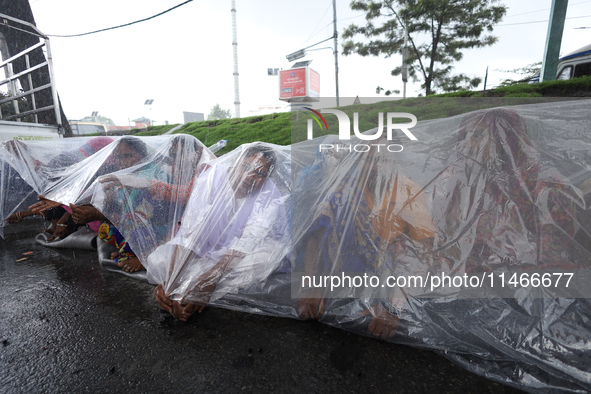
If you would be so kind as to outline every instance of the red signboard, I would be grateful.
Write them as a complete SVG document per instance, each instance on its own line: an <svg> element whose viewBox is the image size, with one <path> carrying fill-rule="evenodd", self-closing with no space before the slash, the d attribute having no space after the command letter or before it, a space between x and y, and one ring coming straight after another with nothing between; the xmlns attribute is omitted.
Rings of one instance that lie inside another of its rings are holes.
<svg viewBox="0 0 591 394"><path fill-rule="evenodd" d="M309 89L308 96L313 97L319 97L320 93L320 74L315 71L311 69L309 69Z"/></svg>
<svg viewBox="0 0 591 394"><path fill-rule="evenodd" d="M318 73L305 66L304 68L299 68L280 71L279 86L279 99L285 101L290 101L293 99L308 99L314 97L319 97L320 83L320 77Z"/></svg>
<svg viewBox="0 0 591 394"><path fill-rule="evenodd" d="M284 70L280 72L280 99L295 97L304 97L306 94L306 68L296 69Z"/></svg>

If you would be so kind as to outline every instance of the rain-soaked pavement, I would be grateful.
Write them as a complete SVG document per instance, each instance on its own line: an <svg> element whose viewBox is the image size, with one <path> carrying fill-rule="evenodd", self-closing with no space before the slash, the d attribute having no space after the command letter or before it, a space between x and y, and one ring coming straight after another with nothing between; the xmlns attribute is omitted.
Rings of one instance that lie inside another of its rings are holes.
<svg viewBox="0 0 591 394"><path fill-rule="evenodd" d="M40 228L39 222L31 220L18 224L20 230L0 242L0 393L69 392L110 392L299 393L356 393L360 392L393 393L435 392L440 393L514 393L519 391L472 374L434 353L363 337L318 323L262 316L212 308L182 324L159 310L153 296L153 286L118 274L104 271L99 267L96 252L48 249L35 244L33 237Z"/></svg>

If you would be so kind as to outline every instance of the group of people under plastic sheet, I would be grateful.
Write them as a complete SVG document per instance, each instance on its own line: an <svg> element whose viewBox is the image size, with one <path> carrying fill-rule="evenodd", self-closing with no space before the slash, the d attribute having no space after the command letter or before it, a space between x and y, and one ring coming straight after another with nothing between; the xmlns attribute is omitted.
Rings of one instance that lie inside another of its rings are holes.
<svg viewBox="0 0 591 394"><path fill-rule="evenodd" d="M182 321L209 304L255 313L319 320L345 329L439 351L469 369L520 387L590 389L591 377L587 367L591 361L591 304L587 298L557 298L549 291L543 298L523 289L516 298L503 298L493 291L474 298L461 298L453 289L431 298L405 280L386 293L372 292L387 279L470 274L484 274L520 271L589 269L591 250L591 226L588 221L590 178L586 163L591 140L585 133L591 123L585 104L566 103L485 110L442 120L425 122L416 128L420 143L407 144L404 140L338 141L334 135L287 147L261 143L246 144L216 159L195 137L180 135L144 138L135 137L75 139L49 152L39 143L6 142L0 158L21 176L14 185L32 187L41 196L28 210L15 210L5 221L14 223L31 214L44 215L53 225L47 230L61 239L81 225L94 226L102 240L117 246L112 256L124 272L146 269L159 305ZM345 282L345 275L376 277L380 285L332 294L328 290L337 278ZM393 143L405 148L396 154L384 148Z"/></svg>

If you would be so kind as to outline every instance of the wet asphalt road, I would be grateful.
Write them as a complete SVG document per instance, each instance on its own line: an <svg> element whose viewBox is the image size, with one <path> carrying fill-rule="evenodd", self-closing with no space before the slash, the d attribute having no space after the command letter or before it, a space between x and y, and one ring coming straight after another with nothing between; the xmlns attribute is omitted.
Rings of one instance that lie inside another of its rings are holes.
<svg viewBox="0 0 591 394"><path fill-rule="evenodd" d="M212 307L185 323L176 321L158 308L153 296L153 286L118 274L104 271L99 267L96 252L48 249L35 244L32 236L41 228L36 221L18 224L19 232L0 241L0 393L21 393L128 392L135 393L196 392L211 393L360 393L515 393L520 391L471 374L434 353L363 337L317 323L247 314Z"/></svg>

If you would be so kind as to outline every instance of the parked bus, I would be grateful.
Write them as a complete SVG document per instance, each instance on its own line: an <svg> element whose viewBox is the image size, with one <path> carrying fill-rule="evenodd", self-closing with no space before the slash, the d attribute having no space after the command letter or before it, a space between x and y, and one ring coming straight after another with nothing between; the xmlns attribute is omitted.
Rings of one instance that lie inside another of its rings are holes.
<svg viewBox="0 0 591 394"><path fill-rule="evenodd" d="M73 135L76 136L99 133L102 135L107 135L107 129L104 124L98 123L84 122L70 121L69 123L72 130Z"/></svg>

